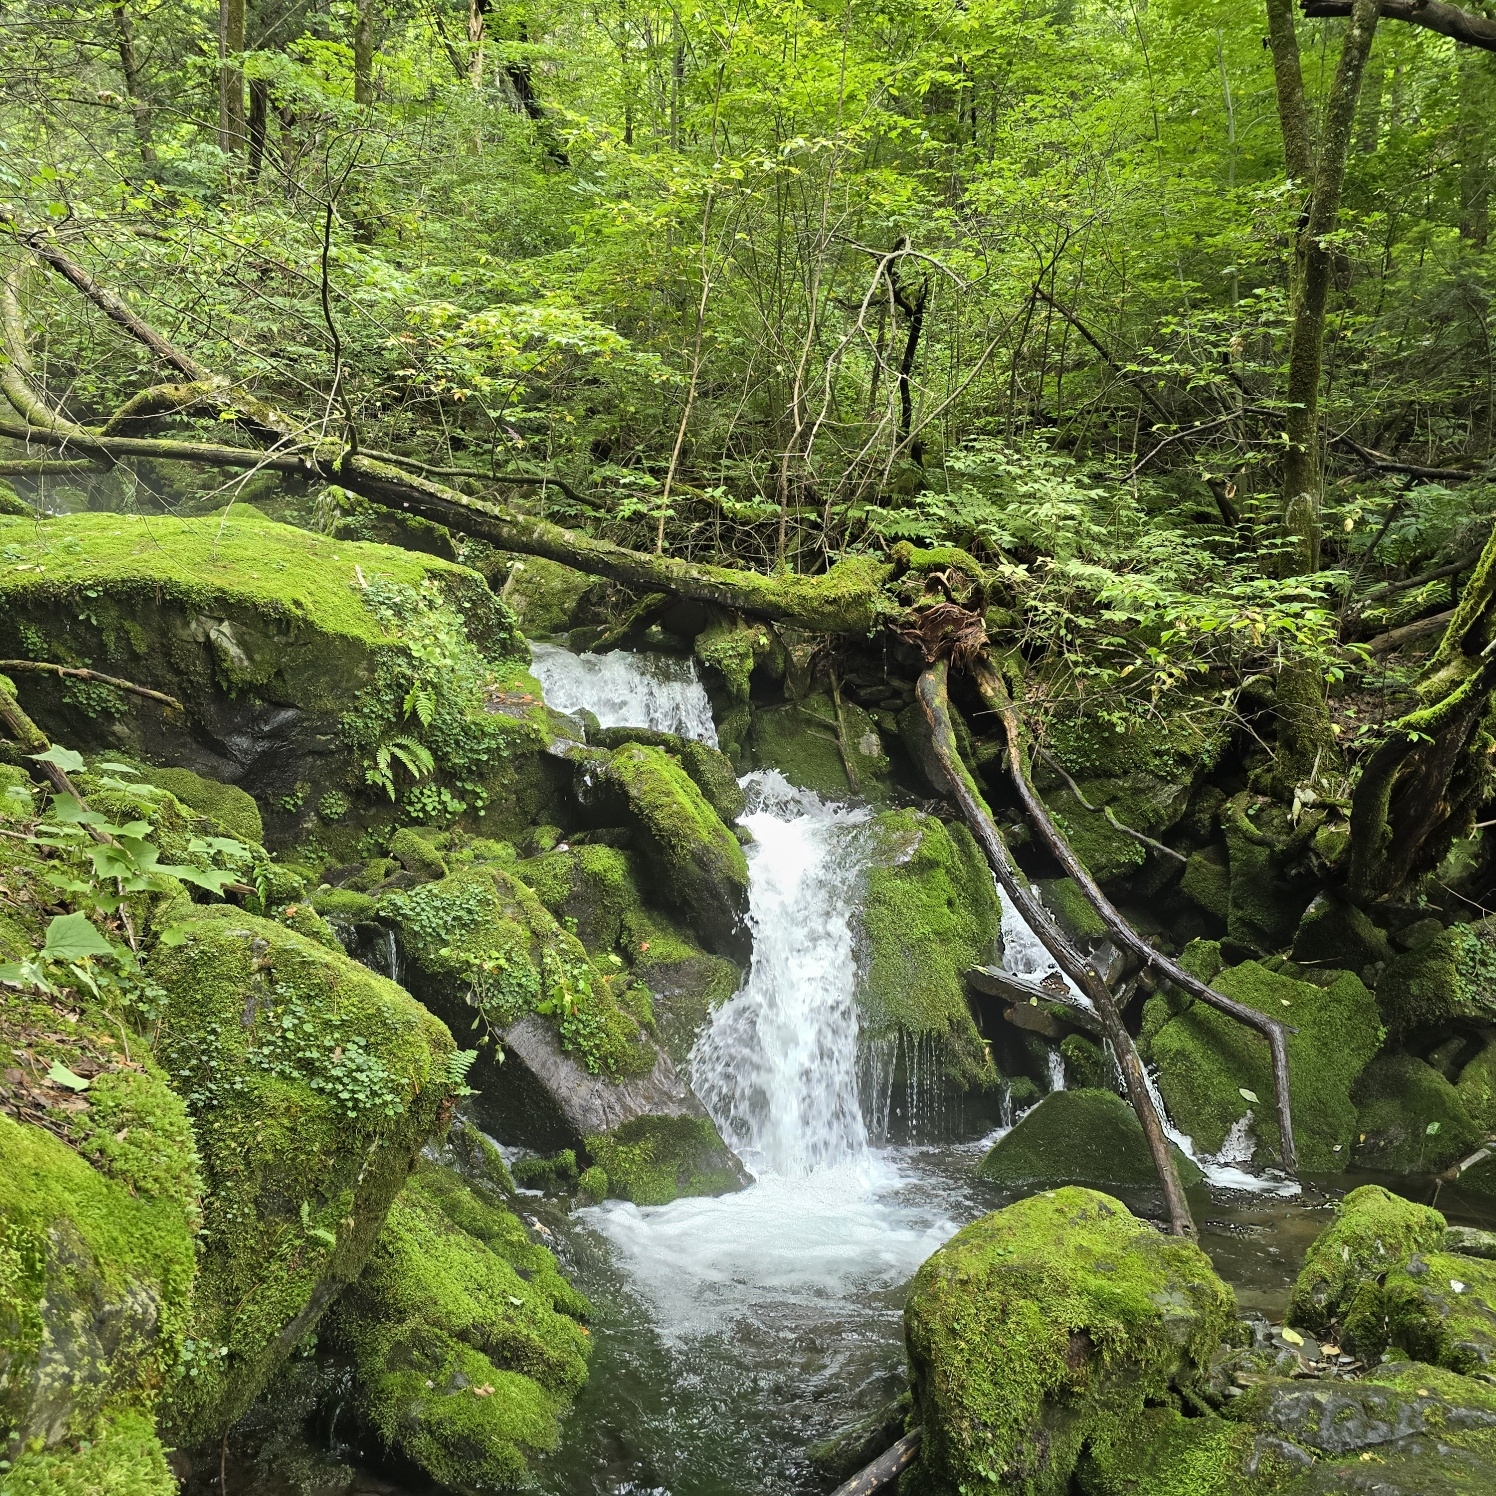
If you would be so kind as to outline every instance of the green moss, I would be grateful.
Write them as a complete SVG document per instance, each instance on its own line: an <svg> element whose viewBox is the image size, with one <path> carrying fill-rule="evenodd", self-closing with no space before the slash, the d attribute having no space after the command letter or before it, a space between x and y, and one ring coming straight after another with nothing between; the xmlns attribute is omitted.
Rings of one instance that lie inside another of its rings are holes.
<svg viewBox="0 0 1496 1496"><path fill-rule="evenodd" d="M736 993L742 982L743 972L735 962L706 952L666 917L642 907L625 918L621 949L632 964L632 976L646 985L652 996L658 1039L679 1067L685 1066L696 1039L713 1012Z"/></svg>
<svg viewBox="0 0 1496 1496"><path fill-rule="evenodd" d="M1041 1496L1064 1492L1086 1440L1139 1419L1146 1403L1164 1400L1172 1384L1192 1379L1205 1367L1236 1312L1233 1296L1194 1243L1163 1236L1106 1195L1067 1187L1035 1196L967 1226L921 1267L911 1287L905 1315L916 1411L924 1432L918 1466L919 1489L934 1496L1018 1490Z"/></svg>
<svg viewBox="0 0 1496 1496"><path fill-rule="evenodd" d="M817 693L787 705L759 708L753 712L749 743L753 767L777 769L793 784L831 799L842 799L853 793L876 800L886 798L889 761L876 721L856 704L843 699L839 729L836 705L830 696ZM857 780L855 787L847 775L843 746Z"/></svg>
<svg viewBox="0 0 1496 1496"><path fill-rule="evenodd" d="M402 828L395 833L390 842L390 853L406 871L426 880L436 880L446 876L447 866L430 840L409 828Z"/></svg>
<svg viewBox="0 0 1496 1496"><path fill-rule="evenodd" d="M720 674L733 701L746 702L749 698L749 683L756 655L770 649L769 627L758 620L749 620L739 615L724 615L712 623L696 637L694 648L697 658Z"/></svg>
<svg viewBox="0 0 1496 1496"><path fill-rule="evenodd" d="M346 888L337 888L319 892L313 896L312 906L319 915L335 924L349 925L372 922L376 918L378 906L377 901L368 895Z"/></svg>
<svg viewBox="0 0 1496 1496"><path fill-rule="evenodd" d="M578 1056L592 1072L619 1076L652 1068L655 1052L641 1034L638 1019L619 1003L626 981L595 968L579 940L561 927L535 894L516 876L495 865L476 865L433 882L383 897L380 914L397 928L408 964L408 980L419 996L465 1033L478 1014L501 1030L531 1011L543 1014L557 1027L563 1047Z"/></svg>
<svg viewBox="0 0 1496 1496"><path fill-rule="evenodd" d="M566 921L590 953L601 954L616 951L625 937L626 923L642 902L630 854L614 847L590 844L548 852L516 864L515 871L558 920Z"/></svg>
<svg viewBox="0 0 1496 1496"><path fill-rule="evenodd" d="M1297 962L1313 965L1327 965L1361 971L1368 966L1392 960L1393 953L1386 936L1362 910L1340 900L1323 895L1314 900L1304 914L1294 938L1292 957Z"/></svg>
<svg viewBox="0 0 1496 1496"><path fill-rule="evenodd" d="M148 767L142 771L146 780L169 792L185 806L217 821L232 836L248 845L263 844L265 835L261 815L254 798L238 787L208 779L188 769Z"/></svg>
<svg viewBox="0 0 1496 1496"><path fill-rule="evenodd" d="M1350 1192L1340 1204L1336 1220L1312 1244L1296 1280L1287 1313L1290 1323L1321 1335L1345 1315L1363 1283L1372 1282L1415 1251L1435 1250L1442 1244L1446 1221L1439 1212L1409 1201L1380 1186L1367 1185Z"/></svg>
<svg viewBox="0 0 1496 1496"><path fill-rule="evenodd" d="M1375 1001L1356 975L1342 973L1327 985L1289 979L1251 960L1221 973L1212 984L1219 992L1298 1028L1288 1039L1291 1102L1300 1167L1310 1171L1335 1171L1346 1167L1356 1135L1356 1111L1350 1089L1380 1046L1381 1035ZM1163 1023L1151 1040L1151 1054L1159 1069L1160 1088L1172 1119L1206 1153L1218 1152L1234 1124L1251 1111L1253 1130L1266 1154L1277 1155L1279 1145L1270 1056L1264 1037L1197 1001ZM1255 1102L1242 1096L1243 1089L1256 1095Z"/></svg>
<svg viewBox="0 0 1496 1496"><path fill-rule="evenodd" d="M36 511L22 500L10 484L0 480L0 514L8 516L19 516L34 520L38 517Z"/></svg>
<svg viewBox="0 0 1496 1496"><path fill-rule="evenodd" d="M328 1341L352 1359L357 1408L378 1433L443 1484L461 1489L509 1488L522 1484L532 1461L558 1443L560 1418L586 1377L587 1331L572 1317L580 1302L570 1290L553 1291L560 1279L550 1255L531 1243L513 1213L473 1195L452 1176L423 1170L394 1202L369 1263L329 1320ZM533 1266L537 1253L550 1260L544 1272Z"/></svg>
<svg viewBox="0 0 1496 1496"><path fill-rule="evenodd" d="M942 1045L944 1069L962 1085L989 1084L995 1077L966 1003L964 971L993 959L1002 918L990 873L966 827L909 809L879 815L867 829L873 848L852 924L859 975L857 998L868 1037L888 1036L901 1032L912 1038L934 1038Z"/></svg>
<svg viewBox="0 0 1496 1496"><path fill-rule="evenodd" d="M582 597L596 582L595 578L544 558L529 556L515 557L496 552L492 562L484 564L483 569L496 588L502 588L504 596L529 635L543 638L562 633L571 626Z"/></svg>
<svg viewBox="0 0 1496 1496"><path fill-rule="evenodd" d="M1228 920L1230 909L1230 876L1224 860L1212 848L1190 854L1180 885L1181 890L1201 909L1223 923Z"/></svg>
<svg viewBox="0 0 1496 1496"><path fill-rule="evenodd" d="M1006 1189L1019 1190L1075 1185L1118 1192L1157 1192L1159 1182L1143 1130L1132 1108L1113 1091L1098 1089L1076 1089L1051 1093L993 1146L978 1169L978 1175ZM1189 1186L1203 1181L1201 1171L1184 1154L1172 1149L1182 1181Z"/></svg>
<svg viewBox="0 0 1496 1496"><path fill-rule="evenodd" d="M1083 942L1099 941L1107 935L1107 929L1077 883L1071 878L1038 880L1037 885L1044 903L1061 927L1075 940Z"/></svg>
<svg viewBox="0 0 1496 1496"><path fill-rule="evenodd" d="M1473 1149L1483 1135L1471 1119L1457 1091L1443 1075L1425 1063L1409 1055L1384 1055L1373 1061L1355 1085L1353 1096L1358 1106L1358 1137L1353 1156L1355 1166L1389 1173L1436 1172Z"/></svg>
<svg viewBox="0 0 1496 1496"><path fill-rule="evenodd" d="M1174 1407L1145 1408L1140 1417L1106 1424L1093 1436L1075 1474L1079 1496L1265 1496L1280 1489L1301 1467L1268 1451L1256 1458L1256 1431L1240 1423L1212 1417L1185 1417Z"/></svg>
<svg viewBox="0 0 1496 1496"><path fill-rule="evenodd" d="M629 743L605 755L588 749L576 754L578 799L604 824L628 823L634 831L636 847L650 876L656 880L664 899L677 908L710 948L724 954L746 953L747 863L741 846L682 766L661 749Z"/></svg>
<svg viewBox="0 0 1496 1496"><path fill-rule="evenodd" d="M609 1196L609 1181L606 1173L599 1165L593 1165L583 1171L578 1180L578 1191L590 1203L599 1203Z"/></svg>
<svg viewBox="0 0 1496 1496"><path fill-rule="evenodd" d="M1460 1099L1472 1121L1487 1135L1496 1134L1496 1041L1492 1041L1464 1067L1459 1076L1456 1089Z"/></svg>
<svg viewBox="0 0 1496 1496"><path fill-rule="evenodd" d="M1360 1357L1373 1358L1387 1345L1415 1359L1488 1380L1496 1373L1496 1262L1435 1251L1419 1251L1387 1272L1382 1285L1366 1284L1353 1302L1345 1321L1347 1335Z"/></svg>
<svg viewBox="0 0 1496 1496"><path fill-rule="evenodd" d="M565 1149L550 1157L532 1156L518 1160L510 1171L519 1187L543 1190L569 1189L576 1184L578 1173L575 1150Z"/></svg>
<svg viewBox="0 0 1496 1496"><path fill-rule="evenodd" d="M124 1412L105 1420L92 1436L74 1448L22 1453L12 1468L0 1476L0 1496L176 1496L178 1487L151 1419L139 1413Z"/></svg>
<svg viewBox="0 0 1496 1496"><path fill-rule="evenodd" d="M453 1047L446 1029L400 988L345 957L271 922L220 905L197 910L180 945L157 949L149 970L169 995L156 1049L193 1117L206 1187L200 1268L191 1328L183 1348L182 1375L166 1411L171 1431L187 1440L209 1436L246 1408L293 1345L313 1326L331 1298L363 1265L390 1201L431 1131L447 1094L446 1061Z"/></svg>
<svg viewBox="0 0 1496 1496"><path fill-rule="evenodd" d="M1243 833L1236 821L1226 820L1229 875L1228 935L1234 942L1264 951L1278 951L1288 946L1294 938L1312 891L1295 883L1278 849ZM1281 807L1268 807L1272 815L1281 814Z"/></svg>
<svg viewBox="0 0 1496 1496"><path fill-rule="evenodd" d="M648 1115L633 1119L607 1134L588 1136L585 1145L596 1166L605 1171L609 1194L642 1205L662 1205L685 1195L715 1196L741 1189L745 1181L740 1169L726 1149L710 1119L703 1117Z"/></svg>
<svg viewBox="0 0 1496 1496"><path fill-rule="evenodd" d="M1389 963L1378 982L1377 995L1388 1027L1395 1036L1460 1020L1488 1023L1496 1021L1496 918L1467 925L1455 925L1413 951L1406 952Z"/></svg>

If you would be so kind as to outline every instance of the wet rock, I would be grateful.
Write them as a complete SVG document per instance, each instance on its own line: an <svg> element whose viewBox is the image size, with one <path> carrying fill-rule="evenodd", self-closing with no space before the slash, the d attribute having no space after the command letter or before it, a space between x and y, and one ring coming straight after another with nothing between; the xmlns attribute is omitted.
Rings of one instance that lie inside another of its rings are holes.
<svg viewBox="0 0 1496 1496"><path fill-rule="evenodd" d="M1133 1216L1115 1199L1090 1190L1065 1188L1032 1197L966 1227L921 1267L910 1289L905 1316L915 1407L924 1435L915 1480L932 1496L1023 1489L1038 1493L1063 1493L1087 1442L1113 1438L1142 1416L1147 1403L1167 1400L1171 1387L1200 1377L1236 1314L1233 1296L1194 1243L1166 1237Z"/></svg>
<svg viewBox="0 0 1496 1496"><path fill-rule="evenodd" d="M839 726L837 706L830 696L817 693L780 705L754 709L745 754L753 768L776 769L796 787L810 790L828 799L841 801L854 794L886 803L890 765L887 743L877 721L861 707L846 699L842 701ZM853 778L849 778L847 768L850 761Z"/></svg>
<svg viewBox="0 0 1496 1496"><path fill-rule="evenodd" d="M977 1173L1004 1189L1023 1190L1078 1184L1123 1195L1157 1194L1158 1179L1140 1122L1130 1105L1112 1091L1076 1089L1050 1093L988 1152ZM1172 1150L1182 1180L1187 1186L1203 1181L1199 1168L1176 1148Z"/></svg>
<svg viewBox="0 0 1496 1496"><path fill-rule="evenodd" d="M1468 1375L1491 1376L1496 1370L1496 1262L1434 1250L1417 1252L1389 1271L1379 1286L1360 1291L1346 1316L1346 1334L1360 1355L1371 1356L1385 1346L1418 1360Z"/></svg>
<svg viewBox="0 0 1496 1496"><path fill-rule="evenodd" d="M1479 1023L1496 1023L1496 989L1487 975L1496 952L1496 919L1490 918L1473 923L1453 925L1390 962L1378 982L1377 995L1387 1027L1396 1038L1418 1029L1435 1029L1458 1020Z"/></svg>
<svg viewBox="0 0 1496 1496"><path fill-rule="evenodd" d="M1496 1232L1487 1231L1476 1228L1456 1226L1446 1229L1442 1246L1446 1252L1492 1260L1496 1260Z"/></svg>
<svg viewBox="0 0 1496 1496"><path fill-rule="evenodd" d="M806 1453L811 1466L826 1481L841 1484L863 1469L903 1436L912 1406L912 1396L907 1390L883 1406L828 1438L809 1446Z"/></svg>
<svg viewBox="0 0 1496 1496"><path fill-rule="evenodd" d="M1459 1097L1472 1121L1487 1135L1496 1135L1496 1040L1492 1040L1461 1069L1456 1086Z"/></svg>
<svg viewBox="0 0 1496 1496"><path fill-rule="evenodd" d="M1481 1136L1453 1085L1429 1065L1407 1054L1378 1056L1358 1079L1352 1093L1357 1105L1357 1139L1352 1158L1356 1166L1390 1173L1437 1172L1475 1147Z"/></svg>

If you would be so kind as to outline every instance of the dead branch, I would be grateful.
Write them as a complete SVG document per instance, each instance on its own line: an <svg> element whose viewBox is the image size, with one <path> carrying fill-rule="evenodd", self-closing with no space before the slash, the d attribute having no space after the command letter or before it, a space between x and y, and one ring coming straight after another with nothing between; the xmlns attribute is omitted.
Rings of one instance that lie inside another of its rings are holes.
<svg viewBox="0 0 1496 1496"><path fill-rule="evenodd" d="M1482 49L1496 51L1496 21L1440 0L1382 0L1381 13L1383 17L1419 25L1462 43ZM1350 16L1352 9L1351 0L1302 0L1303 14L1310 18Z"/></svg>
<svg viewBox="0 0 1496 1496"><path fill-rule="evenodd" d="M913 1463L922 1442L922 1430L918 1426L904 1436L864 1469L836 1489L831 1496L874 1496L896 1480L899 1475Z"/></svg>
<svg viewBox="0 0 1496 1496"><path fill-rule="evenodd" d="M181 702L171 696L122 679L88 669L27 660L0 660L0 673L25 672L42 672L104 684L160 703L179 713L184 710Z"/></svg>
<svg viewBox="0 0 1496 1496"><path fill-rule="evenodd" d="M1089 1000L1116 1055L1131 1102L1141 1124L1160 1180L1172 1233L1192 1237L1195 1229L1166 1134L1149 1090L1139 1056L1108 989L1092 962L1075 949L1019 874L994 819L957 748L946 689L947 665L939 660L920 675L916 694L926 726L935 766L943 776L1005 893L1052 957Z"/></svg>

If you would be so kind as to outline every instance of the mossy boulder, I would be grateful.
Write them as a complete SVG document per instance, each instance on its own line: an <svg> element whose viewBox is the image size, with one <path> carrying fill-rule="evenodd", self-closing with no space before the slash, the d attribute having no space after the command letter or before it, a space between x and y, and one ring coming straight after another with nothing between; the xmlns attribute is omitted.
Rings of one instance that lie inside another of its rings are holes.
<svg viewBox="0 0 1496 1496"><path fill-rule="evenodd" d="M964 974L970 967L990 963L998 951L1002 917L990 871L966 828L913 809L881 813L864 829L871 851L851 923L858 971L856 994L866 1038L904 1037L937 1043L945 1073L960 1086L987 1085L996 1079L967 1004Z"/></svg>
<svg viewBox="0 0 1496 1496"><path fill-rule="evenodd" d="M319 828L318 805L339 806L332 820L356 837L360 821L388 817L392 797L369 776L382 773L412 819L492 809L488 820L538 821L561 787L562 769L542 755L550 730L511 615L476 572L427 554L316 535L237 508L227 516L191 519L80 512L45 525L0 517L0 541L15 561L0 579L0 649L11 656L93 666L165 692L184 703L186 719L97 683L37 676L27 682L26 707L55 741L187 769L254 795L273 842ZM430 772L403 741L416 737L432 757Z"/></svg>
<svg viewBox="0 0 1496 1496"><path fill-rule="evenodd" d="M533 890L550 912L580 939L586 950L598 956L618 951L625 939L626 924L642 902L632 855L626 850L604 845L581 845L555 849L516 864L515 873Z"/></svg>
<svg viewBox="0 0 1496 1496"><path fill-rule="evenodd" d="M1022 1490L1041 1496L1066 1492L1084 1446L1140 1419L1147 1404L1166 1401L1174 1385L1192 1383L1205 1368L1235 1316L1235 1299L1196 1244L1162 1235L1105 1194L1065 1187L1032 1197L965 1228L921 1267L911 1286L904 1314L916 1413L924 1434L914 1480L931 1496Z"/></svg>
<svg viewBox="0 0 1496 1496"><path fill-rule="evenodd" d="M1357 1139L1352 1158L1355 1166L1389 1173L1436 1172L1473 1149L1482 1135L1467 1111L1457 1089L1433 1067L1407 1054L1391 1054L1378 1057L1362 1074L1352 1091L1358 1108Z"/></svg>
<svg viewBox="0 0 1496 1496"><path fill-rule="evenodd" d="M1366 967L1392 961L1394 954L1386 935L1362 910L1342 899L1323 894L1316 897L1303 914L1294 937L1292 958L1299 963L1347 968L1361 973Z"/></svg>
<svg viewBox="0 0 1496 1496"><path fill-rule="evenodd" d="M179 1488L151 1419L135 1411L103 1416L90 1437L81 1440L77 1448L23 1451L0 1477L0 1492L5 1496L177 1496Z"/></svg>
<svg viewBox="0 0 1496 1496"><path fill-rule="evenodd" d="M678 909L709 950L746 962L750 946L747 930L748 868L741 845L679 762L661 749L632 743L606 753L582 749L573 752L578 800L597 826L627 825L644 866L668 903Z"/></svg>
<svg viewBox="0 0 1496 1496"><path fill-rule="evenodd" d="M1179 887L1199 908L1222 924L1228 921L1230 913L1230 874L1225 858L1216 847L1194 852L1189 856Z"/></svg>
<svg viewBox="0 0 1496 1496"><path fill-rule="evenodd" d="M557 1447L561 1419L587 1376L587 1303L564 1281L550 1252L533 1241L523 1223L498 1192L475 1188L451 1171L421 1168L394 1202L370 1259L327 1323L327 1342L352 1362L354 1408L388 1445L400 1451L445 1487L465 1492L522 1486L535 1458Z"/></svg>
<svg viewBox="0 0 1496 1496"><path fill-rule="evenodd" d="M978 1176L1006 1189L1027 1191L1066 1185L1079 1185L1127 1196L1159 1191L1158 1178L1142 1127L1130 1105L1115 1093L1107 1090L1078 1089L1050 1093L993 1146L978 1169ZM1183 1182L1188 1186L1204 1180L1199 1168L1176 1148L1172 1150Z"/></svg>
<svg viewBox="0 0 1496 1496"><path fill-rule="evenodd" d="M1455 1087L1460 1100L1473 1123L1486 1135L1496 1135L1496 1041L1491 1041L1463 1067Z"/></svg>
<svg viewBox="0 0 1496 1496"><path fill-rule="evenodd" d="M695 739L664 731L627 727L612 727L589 730L588 743L594 746L613 748L632 742L662 748L675 757L725 823L731 824L743 814L746 807L746 793L739 783L731 759L720 749Z"/></svg>
<svg viewBox="0 0 1496 1496"><path fill-rule="evenodd" d="M143 769L143 779L167 791L186 807L218 822L228 834L248 845L263 844L265 837L262 815L254 798L239 786L207 778L189 769L151 766Z"/></svg>
<svg viewBox="0 0 1496 1496"><path fill-rule="evenodd" d="M1356 1296L1346 1314L1344 1325L1347 1339L1364 1360L1376 1357L1389 1347L1414 1359L1489 1381L1496 1375L1496 1261L1436 1251L1418 1251L1389 1270L1380 1283L1368 1283Z"/></svg>
<svg viewBox="0 0 1496 1496"><path fill-rule="evenodd" d="M606 1176L606 1194L642 1206L663 1205L683 1196L716 1196L742 1189L748 1180L740 1163L725 1146L712 1121L704 1115L642 1115L605 1134L591 1134L586 1140L588 1154Z"/></svg>
<svg viewBox="0 0 1496 1496"><path fill-rule="evenodd" d="M1108 930L1076 882L1070 878L1036 880L1035 884L1043 903L1063 930L1074 940L1089 945L1106 937Z"/></svg>
<svg viewBox="0 0 1496 1496"><path fill-rule="evenodd" d="M1260 1496L1276 1496L1286 1479L1299 1472L1313 1457L1283 1446L1282 1440L1264 1439L1255 1427L1218 1417L1184 1417L1175 1406L1144 1408L1140 1417L1108 1423L1091 1436L1076 1471L1075 1488L1081 1496Z"/></svg>
<svg viewBox="0 0 1496 1496"><path fill-rule="evenodd" d="M890 762L881 730L873 717L861 707L843 698L840 711L830 696L817 693L783 704L754 709L745 752L753 768L778 770L794 786L835 801L854 795L877 800L887 796Z"/></svg>
<svg viewBox="0 0 1496 1496"><path fill-rule="evenodd" d="M422 835L413 828L405 827L396 831L390 842L390 853L404 871L426 881L441 879L446 875L448 868L432 838Z"/></svg>
<svg viewBox="0 0 1496 1496"><path fill-rule="evenodd" d="M1343 1318L1364 1284L1373 1282L1415 1252L1437 1251L1443 1243L1446 1222L1439 1212L1407 1200L1380 1186L1367 1185L1350 1192L1341 1203L1335 1221L1312 1243L1295 1283L1286 1315L1290 1323L1320 1336Z"/></svg>
<svg viewBox="0 0 1496 1496"><path fill-rule="evenodd" d="M1496 917L1469 924L1458 924L1389 962L1378 983L1377 995L1388 1029L1397 1037L1419 1029L1437 1028L1457 1020L1481 1023L1496 1023Z"/></svg>
<svg viewBox="0 0 1496 1496"><path fill-rule="evenodd" d="M529 556L519 557L496 553L491 560L484 563L483 570L503 596L528 634L543 638L565 633L573 624L584 595L597 584L597 579L545 558Z"/></svg>
<svg viewBox="0 0 1496 1496"><path fill-rule="evenodd" d="M399 987L336 952L272 923L224 906L196 909L178 945L157 948L149 972L167 995L155 1049L192 1116L205 1182L202 1251L188 1334L192 1351L163 1415L173 1435L187 1443L214 1436L250 1404L295 1344L314 1328L329 1303L361 1271L392 1199L431 1132L450 1092L447 1061L454 1049L447 1029Z"/></svg>
<svg viewBox="0 0 1496 1496"><path fill-rule="evenodd" d="M1299 1164L1308 1171L1339 1171L1348 1164L1357 1133L1357 1115L1351 1089L1382 1043L1377 1003L1358 977L1350 973L1319 973L1312 982L1274 973L1251 960L1219 973L1212 985L1222 994L1297 1027L1288 1040L1290 1091ZM1235 1126L1251 1113L1250 1127L1267 1157L1279 1155L1279 1140L1270 1053L1264 1037L1201 1003L1156 997L1149 1000L1148 1012L1156 1021L1174 1001L1178 1010L1152 1032L1151 1057L1158 1068L1160 1089L1172 1120L1206 1153L1218 1152Z"/></svg>

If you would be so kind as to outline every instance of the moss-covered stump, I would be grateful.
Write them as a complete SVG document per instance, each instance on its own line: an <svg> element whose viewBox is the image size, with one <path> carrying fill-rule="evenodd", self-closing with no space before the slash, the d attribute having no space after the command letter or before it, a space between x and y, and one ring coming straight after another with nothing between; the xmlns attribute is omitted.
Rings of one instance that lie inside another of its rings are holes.
<svg viewBox="0 0 1496 1496"><path fill-rule="evenodd" d="M1229 804L1223 814L1229 880L1227 935L1234 943L1263 952L1279 951L1293 941L1314 891L1298 874L1296 862L1282 850L1293 830L1284 807L1268 800L1253 805L1258 814L1250 817L1241 807L1242 796Z"/></svg>
<svg viewBox="0 0 1496 1496"><path fill-rule="evenodd" d="M1132 1197L1158 1191L1158 1179L1140 1122L1131 1107L1116 1092L1079 1089L1051 1093L991 1148L978 1169L979 1176L1005 1189L1026 1191L1076 1184ZM1198 1166L1174 1148L1175 1163L1186 1186L1203 1180Z"/></svg>
<svg viewBox="0 0 1496 1496"><path fill-rule="evenodd" d="M1341 1203L1336 1219L1313 1243L1296 1280L1286 1315L1290 1323L1318 1335L1325 1335L1345 1318L1362 1287L1375 1281L1414 1252L1438 1251L1444 1242L1445 1218L1437 1211L1409 1201L1380 1186L1367 1185L1350 1192Z"/></svg>
<svg viewBox="0 0 1496 1496"><path fill-rule="evenodd" d="M997 1079L967 1005L964 974L971 967L992 962L999 948L1001 913L990 871L967 829L916 810L895 810L878 815L863 832L872 848L852 921L858 976L856 995L866 1039L903 1037L934 1041L946 1075L962 1088L991 1084Z"/></svg>
<svg viewBox="0 0 1496 1496"><path fill-rule="evenodd" d="M536 1243L501 1194L444 1169L427 1167L416 1173L394 1202L368 1264L327 1321L326 1341L353 1364L355 1409L388 1445L411 1459L443 1486L464 1493L524 1485L532 1461L558 1444L560 1420L586 1377L588 1304L564 1280L550 1251Z"/></svg>
<svg viewBox="0 0 1496 1496"><path fill-rule="evenodd" d="M164 1412L172 1435L188 1444L213 1436L247 1407L294 1345L313 1329L329 1303L362 1269L390 1202L438 1120L450 1090L447 1061L453 1047L446 1028L399 987L343 956L271 922L222 906L196 911L179 945L157 949L149 971L167 994L156 1050L192 1116L205 1182L202 1253L182 1375Z"/></svg>
<svg viewBox="0 0 1496 1496"><path fill-rule="evenodd" d="M1360 979L1351 973L1319 973L1312 982L1277 974L1253 960L1219 973L1212 984L1219 992L1298 1028L1288 1039L1290 1090L1299 1163L1306 1171L1341 1171L1348 1163L1357 1134L1357 1111L1351 1095L1353 1085L1380 1046L1380 1023L1375 1001ZM1238 1123L1251 1127L1261 1155L1278 1156L1279 1140L1270 1053L1265 1038L1215 1010L1194 1001L1152 1031L1151 1056L1158 1068L1160 1089L1172 1119L1205 1153L1217 1153ZM1149 999L1145 1032L1168 1011L1169 998Z"/></svg>
<svg viewBox="0 0 1496 1496"><path fill-rule="evenodd" d="M843 698L839 726L837 706L830 696L815 693L795 702L754 709L744 756L752 768L778 770L791 784L835 801L854 795L886 802L890 761L878 724L866 710Z"/></svg>
<svg viewBox="0 0 1496 1496"><path fill-rule="evenodd" d="M1388 1271L1381 1283L1369 1283L1357 1294L1344 1318L1345 1335L1361 1358L1374 1358L1389 1347L1411 1358L1491 1381L1496 1375L1496 1261L1437 1251L1418 1251Z"/></svg>
<svg viewBox="0 0 1496 1496"><path fill-rule="evenodd" d="M274 841L314 831L328 837L364 817L388 817L391 799L399 796L407 819L429 820L492 809L485 823L538 821L564 782L563 769L540 753L548 738L545 714L511 615L475 571L398 548L339 540L272 523L248 509L199 520L78 513L38 526L0 517L0 539L13 561L0 580L0 649L8 656L95 667L171 694L185 704L186 719L97 683L27 673L21 693L29 711L56 741L188 768L213 781L236 784L255 796Z"/></svg>
<svg viewBox="0 0 1496 1496"><path fill-rule="evenodd" d="M1474 923L1454 925L1416 949L1401 954L1388 964L1378 983L1377 996L1388 1030L1397 1037L1418 1029L1438 1028L1455 1020L1496 1023L1496 917Z"/></svg>
<svg viewBox="0 0 1496 1496"><path fill-rule="evenodd" d="M1431 1066L1409 1055L1381 1055L1363 1072L1352 1091L1358 1108L1357 1135L1352 1162L1358 1167L1392 1173L1437 1172L1474 1149L1482 1134L1468 1113L1456 1087Z"/></svg>
<svg viewBox="0 0 1496 1496"><path fill-rule="evenodd" d="M923 1431L917 1489L934 1496L1019 1490L1037 1496L1065 1492L1085 1443L1110 1437L1140 1419L1147 1403L1165 1401L1172 1385L1192 1382L1205 1367L1235 1315L1234 1297L1195 1244L1161 1235L1106 1194L1066 1187L1032 1197L966 1227L921 1267L910 1289L905 1318L916 1412Z"/></svg>
<svg viewBox="0 0 1496 1496"><path fill-rule="evenodd" d="M748 868L741 845L679 762L662 749L631 743L606 753L582 749L573 752L577 798L596 826L628 826L645 869L668 903L677 909L710 950L746 963L751 948L746 926L748 903Z"/></svg>

